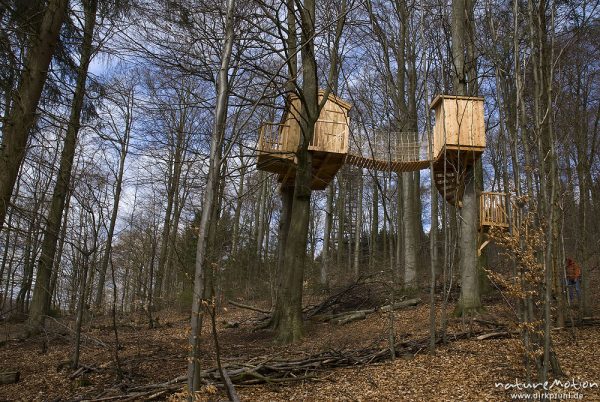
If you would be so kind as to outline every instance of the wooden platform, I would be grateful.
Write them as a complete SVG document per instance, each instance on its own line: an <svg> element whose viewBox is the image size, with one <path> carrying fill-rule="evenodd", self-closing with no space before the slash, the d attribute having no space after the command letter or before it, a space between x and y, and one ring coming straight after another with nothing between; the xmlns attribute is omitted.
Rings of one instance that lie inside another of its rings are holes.
<svg viewBox="0 0 600 402"><path fill-rule="evenodd" d="M311 190L324 190L333 179L345 161L346 154L326 152L318 152L313 152L312 158L313 178L311 184ZM278 179L279 183L285 186L294 184L296 173L296 165L290 162L286 164L281 164Z"/></svg>

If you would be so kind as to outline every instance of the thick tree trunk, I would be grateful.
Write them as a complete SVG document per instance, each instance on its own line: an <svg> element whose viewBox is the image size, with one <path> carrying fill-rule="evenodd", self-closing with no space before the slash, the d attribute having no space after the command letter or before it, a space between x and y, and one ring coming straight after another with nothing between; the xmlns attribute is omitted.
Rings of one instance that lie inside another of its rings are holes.
<svg viewBox="0 0 600 402"><path fill-rule="evenodd" d="M13 96L12 108L3 127L2 140L0 147L0 231L4 226L4 221L18 172L25 156L29 132L34 122L35 113L43 89L51 59L58 41L61 26L65 18L68 0L49 0L40 26L37 35L31 39L19 85Z"/></svg>
<svg viewBox="0 0 600 402"><path fill-rule="evenodd" d="M299 156L293 200L290 217L290 223L285 248L285 252L282 276L282 281L274 316L276 320L273 324L277 334L277 340L282 343L290 343L298 340L303 336L302 313L302 289L308 232L310 209L310 182L312 178L312 162L310 153L304 152L304 156Z"/></svg>
<svg viewBox="0 0 600 402"><path fill-rule="evenodd" d="M314 135L314 126L319 114L317 69L314 51L315 11L315 0L306 0L303 4L299 5L301 18L301 41L303 45L301 52L303 70L301 118L299 123L301 129L300 142L296 155L297 162L293 200L291 208L289 228L285 245L284 261L280 291L274 311L272 324L277 334L277 340L282 343L291 343L299 340L303 334L302 311L302 290L309 223L312 173L312 156L308 151L308 146ZM287 13L294 12L291 6Z"/></svg>
<svg viewBox="0 0 600 402"><path fill-rule="evenodd" d="M404 286L411 288L417 286L417 245L416 211L413 194L414 182L412 173L403 173L402 185L403 201L403 213L404 217L403 221L404 261Z"/></svg>
<svg viewBox="0 0 600 402"><path fill-rule="evenodd" d="M294 191L293 187L285 186L280 187L281 207L279 224L278 237L277 271L277 276L276 281L277 285L274 292L274 305L279 304L279 293L284 279L285 253L288 236L291 220L291 212L293 201Z"/></svg>
<svg viewBox="0 0 600 402"><path fill-rule="evenodd" d="M291 211L291 221L285 246L284 269L282 273L282 285L273 316L272 324L276 330L278 341L287 343L299 340L303 334L302 315L302 291L310 213L310 206L312 173L312 155L308 150L309 144L314 135L315 123L318 119L320 111L329 97L330 89L325 89L321 103L318 98L318 91L317 64L314 46L315 26L315 0L305 0L303 4L298 4L301 24L301 40L302 46L301 53L303 73L300 117L300 142L296 154L297 162L293 201ZM339 44L339 39L345 21L346 3L342 1L342 14L337 22L336 31L336 44ZM337 66L335 59L331 64L329 77L330 81ZM288 12L293 12L293 8L289 7Z"/></svg>
<svg viewBox="0 0 600 402"><path fill-rule="evenodd" d="M50 288L50 280L65 202L71 180L72 169L80 123L80 117L86 90L87 73L92 54L92 45L96 18L97 0L90 0L84 3L85 21L83 38L80 54L80 63L77 74L77 80L64 146L62 151L58 176L54 190L43 241L41 255L37 272L35 287L28 321L28 325L33 332L37 331L44 325L44 318L50 306L51 297Z"/></svg>
<svg viewBox="0 0 600 402"><path fill-rule="evenodd" d="M453 87L455 94L465 96L467 93L467 85L465 69L465 37L466 33L465 26L465 0L452 0L452 20L451 24L452 42L452 65Z"/></svg>
<svg viewBox="0 0 600 402"><path fill-rule="evenodd" d="M464 192L460 214L460 238L459 242L460 252L461 292L457 313L461 315L470 314L477 311L481 308L477 249L477 216L479 207L477 201L475 178L475 169L473 165L468 165L460 168L465 170ZM467 95L467 67L465 61L466 42L474 40L467 35L466 21L467 17L467 5L465 0L452 0L452 52L454 87L455 95ZM474 63L473 59L467 62Z"/></svg>
<svg viewBox="0 0 600 402"><path fill-rule="evenodd" d="M479 274L477 254L477 215L478 207L475 189L474 166L466 166L464 192L460 217L460 240L461 290L459 305L456 311L462 315L468 315L481 309L481 305L479 289Z"/></svg>

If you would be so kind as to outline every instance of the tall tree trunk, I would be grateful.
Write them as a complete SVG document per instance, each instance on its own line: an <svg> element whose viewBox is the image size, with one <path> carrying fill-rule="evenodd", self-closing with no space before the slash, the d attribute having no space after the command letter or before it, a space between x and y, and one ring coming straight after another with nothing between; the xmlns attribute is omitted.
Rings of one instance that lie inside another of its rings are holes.
<svg viewBox="0 0 600 402"><path fill-rule="evenodd" d="M3 127L2 140L0 147L0 230L3 229L6 214L18 172L25 156L29 132L34 122L35 114L47 75L51 59L58 41L61 26L65 18L68 0L50 0L46 7L42 21L37 34L30 40L30 47L27 52L23 70L18 87L13 96L12 107Z"/></svg>
<svg viewBox="0 0 600 402"><path fill-rule="evenodd" d="M189 393L188 400L193 400L195 392L201 388L200 365L201 352L200 347L200 340L202 324L202 304L204 297L205 278L206 274L205 259L207 250L209 223L214 201L214 193L218 185L220 161L218 157L218 151L225 132L229 94L229 79L228 74L234 39L234 10L235 0L227 0L227 14L225 26L225 40L221 55L221 62L217 82L217 100L215 110L215 118L213 132L210 145L209 168L208 177L203 198L203 207L199 227L198 241L196 251L196 261L192 302L191 329L189 340L190 349L189 354L187 380Z"/></svg>
<svg viewBox="0 0 600 402"><path fill-rule="evenodd" d="M11 241L13 238L12 221L15 214L10 212L8 220L6 234L2 259L2 266L0 270L0 284L2 281L3 274L6 268L8 268L4 287L5 289L0 300L0 311L3 311L6 301L10 300L11 306L13 302L12 298L8 299L8 291L11 275L11 270L16 271L16 267L12 269L14 258L17 248L16 246L18 237L14 235L15 243L11 248ZM19 195L21 176L17 180L15 194L13 195L13 199L17 199ZM11 255L9 258L9 250L11 250Z"/></svg>
<svg viewBox="0 0 600 402"><path fill-rule="evenodd" d="M67 226L71 201L72 190L71 192L70 190L66 196L65 205L63 213L63 220L61 226L61 231L60 236L58 242L57 251L55 259L53 263L52 273L50 283L50 293L53 300L56 300L57 291L56 293L58 279L60 274L64 247L65 242L67 233ZM73 177L70 186L71 191L73 187Z"/></svg>
<svg viewBox="0 0 600 402"><path fill-rule="evenodd" d="M58 176L54 190L43 241L41 255L37 272L35 287L28 321L28 325L33 332L37 331L44 325L44 318L49 308L51 299L50 287L50 281L64 206L71 178L72 168L77 140L77 136L80 128L80 117L86 90L87 73L92 54L92 45L96 18L97 0L89 0L84 3L85 22L80 54L80 64L78 69L76 85L64 146L62 151Z"/></svg>
<svg viewBox="0 0 600 402"><path fill-rule="evenodd" d="M285 253L289 230L291 222L291 212L293 201L293 193L294 195L293 187L282 185L280 189L281 197L281 205L280 218L278 232L278 244L277 267L277 285L274 293L274 303L275 305L279 304L279 293L284 279L283 274L285 271Z"/></svg>
<svg viewBox="0 0 600 402"><path fill-rule="evenodd" d="M239 154L241 168L240 169L239 185L236 186L238 190L235 210L234 214L232 242L232 255L237 256L239 245L240 219L241 215L242 203L244 195L244 190L246 171L247 170L244 158L244 148L242 144L240 144L240 156Z"/></svg>
<svg viewBox="0 0 600 402"><path fill-rule="evenodd" d="M76 313L75 332L75 343L71 363L72 369L76 369L79 365L81 332L84 317L84 310L87 310L85 300L86 296L87 280L89 265L90 252L87 250L83 251L83 263L81 279L79 291L79 296Z"/></svg>
<svg viewBox="0 0 600 402"><path fill-rule="evenodd" d="M291 209L291 221L287 237L280 293L273 315L272 323L276 331L278 341L287 343L299 340L303 333L302 316L302 291L310 213L310 206L312 173L312 154L307 150L314 135L315 124L319 117L320 111L329 97L330 88L325 89L323 99L319 103L318 92L317 64L314 45L315 29L315 0L305 0L302 4L298 4L301 24L301 38L302 80L300 120L300 141L296 154L297 161L293 201ZM339 47L339 39L345 22L346 8L346 1L342 0L341 8L342 12L337 21L334 48ZM332 82L333 72L337 70L337 58L334 57L329 70L329 82Z"/></svg>
<svg viewBox="0 0 600 402"><path fill-rule="evenodd" d="M154 307L159 307L161 304L164 284L163 283L166 274L169 269L168 264L169 247L171 243L171 238L177 230L172 224L174 207L179 196L180 185L182 170L186 133L186 114L185 110L179 110L179 121L175 131L175 135L169 169L169 175L167 189L167 204L163 229L156 276L153 292Z"/></svg>
<svg viewBox="0 0 600 402"><path fill-rule="evenodd" d="M330 244L333 219L333 201L335 188L332 182L327 189L327 196L325 216L325 224L324 231L322 256L320 276L320 283L323 289L328 290L329 286L329 278L328 274L330 263Z"/></svg>
<svg viewBox="0 0 600 402"><path fill-rule="evenodd" d="M259 266L262 265L262 260L264 237L265 215L265 211L267 195L267 177L261 171L262 180L261 178L260 198L259 202L257 206L258 210L257 233L256 251L257 263Z"/></svg>
<svg viewBox="0 0 600 402"><path fill-rule="evenodd" d="M457 314L467 315L477 311L481 308L477 246L477 219L478 207L475 180L475 166L469 165L460 168L465 169L463 198L460 213L460 240L459 244L460 253L461 291ZM465 56L466 42L473 41L468 35L466 25L467 7L466 0L452 0L452 50L454 89L455 95L467 95L467 80ZM475 63L471 59L467 63Z"/></svg>
<svg viewBox="0 0 600 402"><path fill-rule="evenodd" d="M402 185L403 201L403 217L404 215L402 230L403 228L404 254L404 285L409 288L417 286L417 234L415 223L416 213L413 193L414 185L414 180L412 172L403 173Z"/></svg>
<svg viewBox="0 0 600 402"><path fill-rule="evenodd" d="M339 176L338 185L338 195L336 204L337 214L337 222L338 222L336 235L337 239L336 259L337 263L337 269L341 270L343 266L345 244L344 246L344 232L346 219L345 212L345 200L347 180L345 173L346 173L345 168Z"/></svg>
<svg viewBox="0 0 600 402"><path fill-rule="evenodd" d="M360 264L361 247L362 229L362 223L363 213L362 209L363 199L363 169L359 167L358 186L357 190L358 192L358 197L356 205L356 225L355 229L354 252L354 276L357 280L359 278L361 273Z"/></svg>
<svg viewBox="0 0 600 402"><path fill-rule="evenodd" d="M315 0L306 0L303 5L299 5L301 18L301 42L303 46L301 50L303 73L302 90L303 94L300 115L300 143L296 154L297 162L293 198L290 214L290 221L285 248L281 287L280 292L273 316L273 325L277 333L278 342L286 343L295 342L303 336L302 309L302 289L309 223L312 173L312 154L308 152L308 146L314 135L314 127L319 115L317 71L314 52L315 10Z"/></svg>
<svg viewBox="0 0 600 402"><path fill-rule="evenodd" d="M274 305L280 305L279 292L284 280L284 268L286 247L291 220L291 214L294 190L292 186L282 184L280 189L281 203L280 220L278 230L277 281L277 286L274 293ZM286 92L289 94L294 93L296 85L298 70L298 47L296 29L295 0L286 0L286 20L288 33L286 41L288 52L287 62L288 78L286 85ZM271 326L275 326L275 319L272 317Z"/></svg>
<svg viewBox="0 0 600 402"><path fill-rule="evenodd" d="M377 173L372 174L373 186L372 212L371 227L371 235L369 244L370 248L369 265L371 272L377 262L378 254L378 245L379 211L379 192L378 177Z"/></svg>
<svg viewBox="0 0 600 402"><path fill-rule="evenodd" d="M105 280L107 270L111 256L112 248L112 244L119 206L122 188L122 184L125 166L125 162L128 151L129 141L132 122L133 104L132 106L134 94L132 89L129 93L127 99L127 110L125 118L125 128L122 139L120 139L120 146L119 165L115 185L115 190L111 215L106 241L106 245L100 266L96 296L94 301L94 305L97 310L101 309L103 300Z"/></svg>

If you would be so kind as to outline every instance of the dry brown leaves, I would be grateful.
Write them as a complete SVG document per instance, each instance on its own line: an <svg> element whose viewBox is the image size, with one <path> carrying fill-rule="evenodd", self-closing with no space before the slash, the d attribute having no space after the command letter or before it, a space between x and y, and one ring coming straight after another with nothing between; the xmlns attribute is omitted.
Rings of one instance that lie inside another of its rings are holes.
<svg viewBox="0 0 600 402"><path fill-rule="evenodd" d="M483 401L510 400L510 392L493 386L496 382L513 383L524 378L518 353L520 340L514 339L462 340L439 347L433 357L424 350L416 354L380 364L318 372L316 380L292 382L281 385L268 384L249 387L238 387L239 396L245 401L285 401L294 400L315 401L340 400L363 401ZM124 383L116 383L110 349L104 349L88 339L82 346L82 363L98 370L85 374L89 385L70 378L72 369L57 370L58 365L69 358L72 348L71 337L52 334L60 329L51 327L48 336L48 353L41 353L44 336L0 348L0 369L5 370L20 370L22 380L17 384L0 386L0 400L43 400L87 398L100 395L103 390L110 390L104 395L117 395L121 386L134 386L168 381L185 373L187 348L188 322L184 314L162 313L160 329L147 329L140 322L120 326L121 356L126 376ZM230 361L248 361L254 358L267 356L288 359L305 356L329 349L342 350L387 346L389 315L381 313L370 314L367 319L342 326L311 322L307 324L307 335L301 343L293 346L272 345L272 333L265 331L252 332L253 326L247 321L254 313L233 308L221 314L218 320L241 321L240 328L219 328L224 364ZM554 342L563 369L570 378L600 382L600 363L597 356L600 345L600 328L590 327L576 330L576 344L568 331L555 331ZM428 334L428 305L394 312L396 341L419 338ZM112 347L113 341L108 321L96 321L86 328L86 334ZM457 333L470 329L481 330L487 327L454 319L450 322L449 333ZM206 338L204 367L212 367L215 363L212 343ZM487 310L497 321L507 314L502 306L492 306ZM586 401L600 401L600 389L582 391ZM202 393L202 400L222 400L223 394Z"/></svg>

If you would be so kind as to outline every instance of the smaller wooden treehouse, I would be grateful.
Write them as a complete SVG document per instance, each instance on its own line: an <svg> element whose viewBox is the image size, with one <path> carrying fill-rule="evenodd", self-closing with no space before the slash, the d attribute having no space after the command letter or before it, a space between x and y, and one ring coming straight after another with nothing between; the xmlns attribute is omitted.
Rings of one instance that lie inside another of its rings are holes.
<svg viewBox="0 0 600 402"><path fill-rule="evenodd" d="M439 191L451 205L461 206L462 195L464 190L465 174L468 168L476 163L484 151L486 146L484 112L484 98L457 96L440 95L433 100L430 107L435 110L436 120L433 136L434 181ZM506 194L495 192L481 192L480 197L479 213L480 219L479 224L481 239L477 254L481 254L482 250L492 240L486 235L490 227L509 228Z"/></svg>
<svg viewBox="0 0 600 402"><path fill-rule="evenodd" d="M309 145L309 150L312 154L313 176L311 190L322 190L326 188L342 165L348 152L349 126L349 120L348 113L351 108L350 104L333 95L329 95L316 123L313 138ZM297 96L291 95L288 99L287 108L281 123L264 123L260 129L258 148L258 169L277 173L279 181L283 185L293 184L295 178L296 154L300 141L301 130L299 125L301 102ZM319 91L319 101L323 100L324 92Z"/></svg>
<svg viewBox="0 0 600 402"><path fill-rule="evenodd" d="M468 167L476 163L485 149L485 126L483 108L483 98L458 96L438 95L429 106L435 111L435 125L433 131L432 158L435 162L434 167L434 178L436 186L447 202L460 207L464 188L465 173Z"/></svg>

